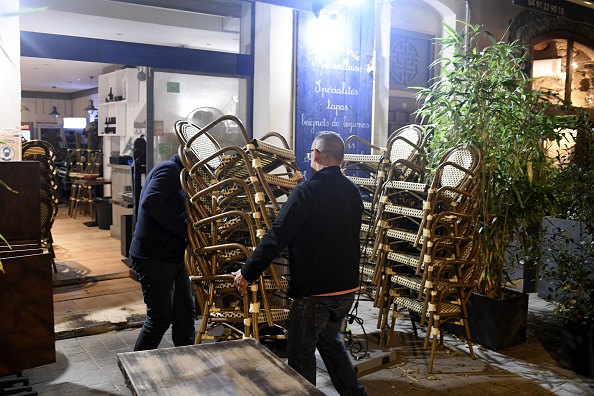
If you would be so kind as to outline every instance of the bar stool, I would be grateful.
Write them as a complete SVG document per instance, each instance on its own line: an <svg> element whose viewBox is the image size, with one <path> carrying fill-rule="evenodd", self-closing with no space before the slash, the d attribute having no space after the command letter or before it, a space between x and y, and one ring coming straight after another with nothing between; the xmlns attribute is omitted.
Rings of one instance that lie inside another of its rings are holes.
<svg viewBox="0 0 594 396"><path fill-rule="evenodd" d="M80 185L75 183L74 180L71 185L71 190L69 202L69 206L68 213L69 217L75 217L75 214L77 206L77 199L79 195Z"/></svg>
<svg viewBox="0 0 594 396"><path fill-rule="evenodd" d="M85 184L84 180L74 181L73 186L77 185L76 193L74 201L74 207L72 213L72 217L76 218L77 214L80 213L86 216L88 213L93 219L94 215L94 209L93 205L94 199L94 189L92 185Z"/></svg>

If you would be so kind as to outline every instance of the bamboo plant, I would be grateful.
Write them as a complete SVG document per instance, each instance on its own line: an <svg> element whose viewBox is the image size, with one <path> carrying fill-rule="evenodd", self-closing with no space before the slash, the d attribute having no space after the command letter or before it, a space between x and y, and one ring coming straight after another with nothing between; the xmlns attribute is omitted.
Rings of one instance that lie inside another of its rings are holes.
<svg viewBox="0 0 594 396"><path fill-rule="evenodd" d="M564 163L560 171L552 181L555 192L556 206L550 214L555 217L575 221L571 230L553 226L545 236L542 276L549 284L547 299L552 303L555 314L563 319L565 324L573 323L583 325L594 335L594 263L594 208L592 204L594 200L594 130L590 128L583 131L579 139L582 152L578 156L577 149L570 154L568 164Z"/></svg>
<svg viewBox="0 0 594 396"><path fill-rule="evenodd" d="M517 42L499 41L476 25L466 25L465 33L460 33L446 24L447 37L436 39L441 46L441 56L432 65L440 65L442 71L428 88L420 88L418 95L420 106L418 112L432 134L430 146L430 163L435 164L445 151L459 143L474 143L482 149L484 161L481 166L481 187L478 205L480 250L479 263L483 272L477 288L478 292L494 298L504 298L509 275L514 266L538 263L540 246L537 235L540 218L554 202L548 180L554 169L543 148L543 141L559 141L561 128L580 129L586 124L585 114L561 100L552 92L531 91L529 79L525 72L527 50ZM482 50L477 46L480 41L491 43Z"/></svg>

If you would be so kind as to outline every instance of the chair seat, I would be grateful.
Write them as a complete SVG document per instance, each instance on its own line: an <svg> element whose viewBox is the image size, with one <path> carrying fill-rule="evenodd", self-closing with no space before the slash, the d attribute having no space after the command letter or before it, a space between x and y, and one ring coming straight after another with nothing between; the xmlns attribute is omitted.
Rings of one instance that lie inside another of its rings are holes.
<svg viewBox="0 0 594 396"><path fill-rule="evenodd" d="M374 187L378 184L378 180L375 178L368 178L352 176L347 176L348 179L352 181L355 185L359 186Z"/></svg>
<svg viewBox="0 0 594 396"><path fill-rule="evenodd" d="M422 219L424 215L425 211L422 209L416 209L412 207L407 206L393 205L384 205L383 209L384 213L397 214L402 215L408 217L412 217Z"/></svg>
<svg viewBox="0 0 594 396"><path fill-rule="evenodd" d="M289 320L290 313L289 309L274 308L270 310L272 315L272 322L279 322ZM264 323L268 322L268 315L264 309L260 309L257 316L258 318L258 323Z"/></svg>
<svg viewBox="0 0 594 396"><path fill-rule="evenodd" d="M398 252L388 252L386 258L391 261L403 264L416 270L418 267L421 260L419 253L418 255L408 253Z"/></svg>
<svg viewBox="0 0 594 396"><path fill-rule="evenodd" d="M409 242L414 243L416 242L418 233L416 232L412 232L400 229L399 229L392 228L385 231L385 235L391 238L399 239L405 241Z"/></svg>
<svg viewBox="0 0 594 396"><path fill-rule="evenodd" d="M425 183L420 183L401 181L394 180L390 180L385 182L384 189L396 189L427 193L426 192L429 190L429 185Z"/></svg>
<svg viewBox="0 0 594 396"><path fill-rule="evenodd" d="M420 314L424 311L424 301L419 301L415 298L399 296L395 300L395 304L403 307L413 312ZM460 315L461 311L460 305L448 302L442 302L440 305L440 310L435 314L442 316L453 316ZM426 316L429 317L432 311L428 310L426 312Z"/></svg>

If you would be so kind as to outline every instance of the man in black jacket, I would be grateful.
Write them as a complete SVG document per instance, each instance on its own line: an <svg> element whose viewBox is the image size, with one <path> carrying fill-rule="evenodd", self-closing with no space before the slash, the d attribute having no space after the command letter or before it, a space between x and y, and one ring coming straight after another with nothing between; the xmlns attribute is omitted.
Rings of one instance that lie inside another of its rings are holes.
<svg viewBox="0 0 594 396"><path fill-rule="evenodd" d="M185 194L181 186L180 173L183 166L179 157L176 153L169 160L159 163L147 176L140 195L138 217L129 251L133 268L138 275L147 309L147 316L137 339L134 350L156 349L168 328L172 324L172 338L175 346L190 345L195 342L195 330L194 325L195 311L194 298L184 260L184 253L187 240L187 214L185 208Z"/></svg>
<svg viewBox="0 0 594 396"><path fill-rule="evenodd" d="M342 174L340 168L344 155L344 144L341 136L333 132L320 132L313 141L309 155L314 176L294 189L266 234L240 271L233 272L235 285L242 294L246 292L249 282L254 282L284 247L288 245L290 269L290 295L293 299L289 322L287 348L289 365L315 385L316 379L316 365L315 348L319 350L334 386L341 395L366 395L365 388L359 384L354 370L340 336L341 326L354 301L355 292L359 289L359 264L360 252L359 237L363 205L358 188Z"/></svg>

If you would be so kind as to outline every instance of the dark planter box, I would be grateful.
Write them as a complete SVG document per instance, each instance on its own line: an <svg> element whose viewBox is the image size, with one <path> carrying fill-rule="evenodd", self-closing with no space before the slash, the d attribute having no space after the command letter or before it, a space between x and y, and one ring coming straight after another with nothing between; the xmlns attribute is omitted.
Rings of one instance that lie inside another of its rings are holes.
<svg viewBox="0 0 594 396"><path fill-rule="evenodd" d="M555 268L557 267L556 263L550 260L547 248L556 243L552 239L554 234L557 233L557 229L561 229L566 234L575 240L578 245L581 240L582 236L585 232L585 226L583 223L576 221L545 216L542 221L542 225L544 232L544 239L542 249L543 261L551 268ZM538 296L544 299L548 299L551 293L549 290L550 287L556 287L556 284L550 283L545 279L540 279L538 283Z"/></svg>
<svg viewBox="0 0 594 396"><path fill-rule="evenodd" d="M502 350L526 342L527 315L529 294L521 293L509 290L510 296L503 299L494 299L474 292L468 300L467 306L471 339L474 344L479 344L491 350ZM447 325L444 329L458 336L463 336L463 330L461 326Z"/></svg>
<svg viewBox="0 0 594 396"><path fill-rule="evenodd" d="M561 340L562 347L561 352L561 357L558 363L563 367L572 370L579 374L594 377L594 336L588 333L589 326L584 325L580 323L568 322L563 325Z"/></svg>

